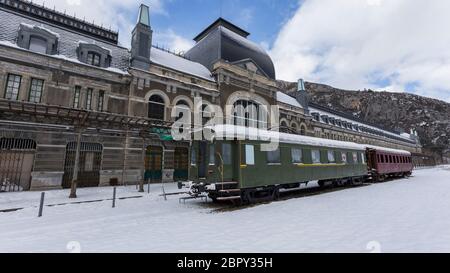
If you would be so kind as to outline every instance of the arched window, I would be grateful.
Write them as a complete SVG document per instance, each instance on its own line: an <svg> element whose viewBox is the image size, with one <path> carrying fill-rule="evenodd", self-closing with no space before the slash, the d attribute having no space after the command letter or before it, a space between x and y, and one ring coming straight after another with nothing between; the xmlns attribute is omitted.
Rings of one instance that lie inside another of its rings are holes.
<svg viewBox="0 0 450 273"><path fill-rule="evenodd" d="M292 126L292 131L296 133L298 133L298 125L296 123L292 123L291 128Z"/></svg>
<svg viewBox="0 0 450 273"><path fill-rule="evenodd" d="M175 107L180 110L175 111L178 112L178 116L176 118L175 116L175 121L177 121L183 117L185 113L186 113L190 112L190 108L189 104L185 101L183 100L179 100L181 101L178 101Z"/></svg>
<svg viewBox="0 0 450 273"><path fill-rule="evenodd" d="M152 119L164 120L165 116L165 104L164 99L160 96L158 95L154 95L150 97L149 102L148 117Z"/></svg>
<svg viewBox="0 0 450 273"><path fill-rule="evenodd" d="M306 135L307 128L306 130L306 128L303 124L300 128L300 134L302 135Z"/></svg>
<svg viewBox="0 0 450 273"><path fill-rule="evenodd" d="M288 131L288 125L286 121L282 121L280 124L280 131L283 132L287 133Z"/></svg>
<svg viewBox="0 0 450 273"><path fill-rule="evenodd" d="M267 116L263 113L262 109L259 104L252 101L242 100L238 100L234 105L234 124L240 126L250 127L257 128L267 128L267 120L266 122Z"/></svg>

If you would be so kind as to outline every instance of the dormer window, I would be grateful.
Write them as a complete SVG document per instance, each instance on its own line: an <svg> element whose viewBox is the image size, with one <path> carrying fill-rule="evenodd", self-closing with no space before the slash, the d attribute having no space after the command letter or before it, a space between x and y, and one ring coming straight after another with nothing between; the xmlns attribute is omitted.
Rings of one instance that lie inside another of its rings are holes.
<svg viewBox="0 0 450 273"><path fill-rule="evenodd" d="M46 54L47 50L47 40L41 37L36 36L32 36L30 39L30 41L29 50L37 53Z"/></svg>
<svg viewBox="0 0 450 273"><path fill-rule="evenodd" d="M100 67L101 65L101 55L97 53L93 52L88 52L87 59L87 63L94 66Z"/></svg>
<svg viewBox="0 0 450 273"><path fill-rule="evenodd" d="M24 48L37 53L43 54L47 54L52 55L57 53L57 48L59 35L41 26L31 25L25 24L21 24L20 26L18 38L17 43L19 47Z"/></svg>
<svg viewBox="0 0 450 273"><path fill-rule="evenodd" d="M80 42L77 50L78 56L79 61L93 66L105 68L110 67L111 61L111 53L109 49L99 46L93 43Z"/></svg>

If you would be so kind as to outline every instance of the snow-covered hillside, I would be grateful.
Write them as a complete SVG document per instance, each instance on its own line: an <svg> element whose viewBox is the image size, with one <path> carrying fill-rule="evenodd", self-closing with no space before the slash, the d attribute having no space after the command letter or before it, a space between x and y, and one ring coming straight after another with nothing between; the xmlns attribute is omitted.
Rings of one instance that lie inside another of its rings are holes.
<svg viewBox="0 0 450 273"><path fill-rule="evenodd" d="M177 196L169 196L167 202L159 194L162 188L154 186L151 194L138 199L118 200L117 208L111 209L111 201L46 207L42 218L37 218L37 205L39 193L0 193L0 210L23 206L27 209L9 213L0 213L0 252L68 252L72 251L91 252L379 252L450 252L450 166L416 171L412 178L312 196L260 205L249 208L218 213L215 208L195 201L179 204ZM84 189L80 191L81 200L92 200L110 198L111 188L97 189ZM50 192L47 202L55 204L66 202L67 191ZM119 197L131 197L137 195L134 187L119 189Z"/></svg>

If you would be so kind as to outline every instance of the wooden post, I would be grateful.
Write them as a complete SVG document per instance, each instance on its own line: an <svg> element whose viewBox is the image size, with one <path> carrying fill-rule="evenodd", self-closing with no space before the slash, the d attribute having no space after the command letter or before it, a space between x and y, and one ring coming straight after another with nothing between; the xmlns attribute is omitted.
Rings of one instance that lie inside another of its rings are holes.
<svg viewBox="0 0 450 273"><path fill-rule="evenodd" d="M45 196L45 192L42 192L41 195L39 210L38 217L42 217L43 213L44 202Z"/></svg>
<svg viewBox="0 0 450 273"><path fill-rule="evenodd" d="M76 151L74 168L73 173L71 188L71 190L69 198L77 198L77 184L79 168L80 154L81 150L82 130L83 129L79 129L78 135L77 138L77 146Z"/></svg>
<svg viewBox="0 0 450 273"><path fill-rule="evenodd" d="M163 146L162 161L162 174L163 172L162 179L162 189L165 202L166 200L167 202L167 198L164 185L165 181L164 175L165 165L165 156L166 148L163 142Z"/></svg>
<svg viewBox="0 0 450 273"><path fill-rule="evenodd" d="M112 208L115 208L116 206L116 187L114 187L113 190L113 199Z"/></svg>
<svg viewBox="0 0 450 273"><path fill-rule="evenodd" d="M142 172L141 170L142 175L141 182L140 180L139 187L139 192L143 193L145 192L144 188L145 176L145 165L146 147L146 141L144 136L143 138L142 157L142 166L141 164Z"/></svg>
<svg viewBox="0 0 450 273"><path fill-rule="evenodd" d="M125 179L126 168L127 160L127 151L129 144L129 129L127 125L127 130L126 134L125 145L123 155L123 161L122 178L122 184L125 186L127 186L127 182L126 184Z"/></svg>

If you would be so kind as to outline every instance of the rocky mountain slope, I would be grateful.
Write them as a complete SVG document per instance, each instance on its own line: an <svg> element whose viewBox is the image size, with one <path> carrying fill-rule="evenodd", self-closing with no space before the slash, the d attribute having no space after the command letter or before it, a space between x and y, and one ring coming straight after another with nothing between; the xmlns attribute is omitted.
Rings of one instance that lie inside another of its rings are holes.
<svg viewBox="0 0 450 273"><path fill-rule="evenodd" d="M324 105L336 110L349 113L366 121L373 123L390 130L409 132L414 128L418 133L425 150L429 154L442 155L450 154L450 104L439 100L428 98L406 93L394 93L373 91L369 90L359 91L354 91L344 90L321 84L311 83L305 83L306 88L310 96L311 101L319 104ZM288 93L297 90L297 83L280 82L280 84Z"/></svg>

